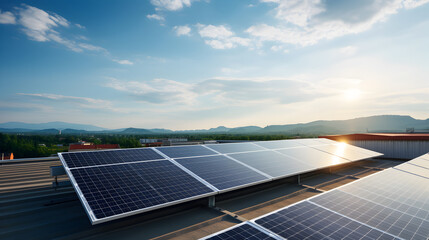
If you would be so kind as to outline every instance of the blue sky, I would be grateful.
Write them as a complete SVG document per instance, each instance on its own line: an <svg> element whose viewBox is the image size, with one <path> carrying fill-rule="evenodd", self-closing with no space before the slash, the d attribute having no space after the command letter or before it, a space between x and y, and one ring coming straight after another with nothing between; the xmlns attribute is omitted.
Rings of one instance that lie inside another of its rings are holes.
<svg viewBox="0 0 429 240"><path fill-rule="evenodd" d="M261 0L239 1L148 0L142 1L1 1L0 10L0 122L16 121L31 122L63 121L96 125L108 128L136 127L147 128L191 129L215 127L221 125L232 127L250 125L260 126L304 122L322 119L346 119L364 116L387 114L401 114L423 119L429 118L429 0L364 0L360 1L316 0Z"/></svg>

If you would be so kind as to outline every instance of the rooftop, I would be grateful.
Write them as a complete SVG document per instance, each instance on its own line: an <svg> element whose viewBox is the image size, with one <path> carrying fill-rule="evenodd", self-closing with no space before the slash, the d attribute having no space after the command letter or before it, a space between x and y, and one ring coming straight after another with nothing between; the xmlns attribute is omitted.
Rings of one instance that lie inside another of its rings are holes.
<svg viewBox="0 0 429 240"><path fill-rule="evenodd" d="M53 178L50 176L49 167L62 165L59 160L43 161L11 162L0 164L0 184L1 220L0 239L73 239L77 238L98 239L196 239L235 225L247 219L251 219L355 180L387 168L398 165L403 162L385 159L372 159L352 163L339 167L332 168L331 171L321 170L303 175L299 185L293 177L272 182L217 196L216 208L210 208L204 200L199 200L174 206L159 210L96 225L91 224L72 186L57 188L52 187ZM59 181L68 179L63 176Z"/></svg>

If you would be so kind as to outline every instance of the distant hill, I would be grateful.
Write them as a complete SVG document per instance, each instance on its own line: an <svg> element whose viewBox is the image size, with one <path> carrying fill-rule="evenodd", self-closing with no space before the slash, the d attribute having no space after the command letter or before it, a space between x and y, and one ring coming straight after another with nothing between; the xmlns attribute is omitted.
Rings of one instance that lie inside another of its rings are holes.
<svg viewBox="0 0 429 240"><path fill-rule="evenodd" d="M124 130L118 133L122 134L153 134L153 132L149 131L151 130L136 128L128 128Z"/></svg>
<svg viewBox="0 0 429 240"><path fill-rule="evenodd" d="M405 132L406 128L413 128L417 131L429 131L429 119L423 120L415 119L409 116L391 115L381 115L377 116L364 117L346 120L334 120L330 121L322 120L307 123L276 125L271 125L263 128L256 126L247 126L232 128L221 126L214 128L207 129L187 130L175 131L167 129L161 129L127 128L110 130L90 125L56 122L35 124L15 122L4 123L0 123L0 132L7 133L46 134L58 134L59 128L62 134L84 134L88 133L95 134L123 134L138 135L183 133L188 134L285 134L289 135L304 134L322 135L327 134L341 134L352 133L375 132Z"/></svg>
<svg viewBox="0 0 429 240"><path fill-rule="evenodd" d="M287 132L291 133L296 132L316 132L320 134L341 134L348 133L371 132L405 132L406 128L413 128L423 130L429 130L429 119L423 120L418 120L409 116L388 115L377 116L365 117L347 120L318 121L302 124L276 125L267 126L262 131L267 133L278 132Z"/></svg>
<svg viewBox="0 0 429 240"><path fill-rule="evenodd" d="M67 129L74 129L90 131L95 131L108 130L105 128L103 128L92 125L82 124L69 123L65 122L61 122L55 121L57 122L37 123L12 122L0 123L0 128L11 129L15 128L16 129L40 130L49 129L56 129L60 130Z"/></svg>

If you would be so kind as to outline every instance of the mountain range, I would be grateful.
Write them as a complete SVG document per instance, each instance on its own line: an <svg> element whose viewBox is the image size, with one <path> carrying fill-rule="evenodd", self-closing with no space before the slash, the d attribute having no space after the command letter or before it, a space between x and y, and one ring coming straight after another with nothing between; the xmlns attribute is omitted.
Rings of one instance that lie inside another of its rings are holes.
<svg viewBox="0 0 429 240"><path fill-rule="evenodd" d="M55 134L58 134L59 130L64 134L107 133L112 134L139 135L184 133L189 134L195 133L218 134L320 134L340 134L370 132L404 132L408 128L413 128L417 131L429 131L429 119L423 120L415 119L409 116L395 115L381 115L377 116L364 117L346 120L320 120L307 123L276 125L270 125L263 128L256 126L247 126L232 128L221 126L214 128L206 129L173 131L168 129L151 129L137 128L107 129L91 125L60 122L37 123L37 124L17 122L12 122L0 123L0 132L7 133Z"/></svg>

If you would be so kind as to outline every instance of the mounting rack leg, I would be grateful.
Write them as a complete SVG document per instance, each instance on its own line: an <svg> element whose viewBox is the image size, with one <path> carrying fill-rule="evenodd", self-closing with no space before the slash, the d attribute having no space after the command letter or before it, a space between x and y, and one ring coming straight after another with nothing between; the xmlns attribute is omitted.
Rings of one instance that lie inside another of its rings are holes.
<svg viewBox="0 0 429 240"><path fill-rule="evenodd" d="M208 207L212 207L211 208L215 207L216 203L215 200L215 196L212 196L208 198Z"/></svg>

